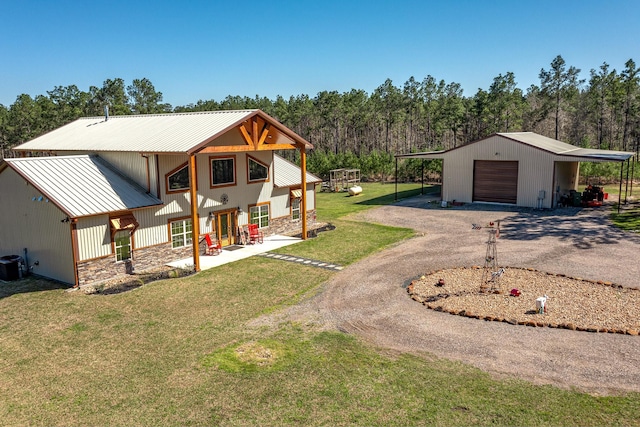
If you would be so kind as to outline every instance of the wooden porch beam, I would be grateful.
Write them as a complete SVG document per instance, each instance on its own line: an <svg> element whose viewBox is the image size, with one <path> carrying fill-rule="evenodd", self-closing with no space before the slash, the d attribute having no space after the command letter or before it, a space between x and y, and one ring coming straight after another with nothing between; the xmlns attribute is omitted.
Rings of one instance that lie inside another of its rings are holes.
<svg viewBox="0 0 640 427"><path fill-rule="evenodd" d="M198 209L197 186L196 161L196 155L194 154L189 156L189 170L190 186L189 190L190 194L190 209L192 224L192 236L193 256L195 271L200 272L199 243L199 224Z"/></svg>
<svg viewBox="0 0 640 427"><path fill-rule="evenodd" d="M306 152L304 146L300 150L300 162L302 189L301 207L302 213L302 231L301 236L303 240L307 240L307 208L306 191L307 193L306 184Z"/></svg>
<svg viewBox="0 0 640 427"><path fill-rule="evenodd" d="M252 130L253 144L255 148L257 148L259 139L258 134L258 124L257 119L255 116L252 120Z"/></svg>
<svg viewBox="0 0 640 427"><path fill-rule="evenodd" d="M266 125L263 129L259 139L258 142L258 146L264 144L268 136L270 128L270 124L266 124Z"/></svg>
<svg viewBox="0 0 640 427"><path fill-rule="evenodd" d="M199 154L215 153L238 152L268 151L273 150L291 150L296 149L296 146L287 144L264 144L256 148L250 147L246 145L222 146L209 146L204 148L197 153Z"/></svg>
<svg viewBox="0 0 640 427"><path fill-rule="evenodd" d="M247 130L244 124L242 124L238 126L238 128L243 138L248 145L249 147L253 148L254 146L253 140L251 136Z"/></svg>

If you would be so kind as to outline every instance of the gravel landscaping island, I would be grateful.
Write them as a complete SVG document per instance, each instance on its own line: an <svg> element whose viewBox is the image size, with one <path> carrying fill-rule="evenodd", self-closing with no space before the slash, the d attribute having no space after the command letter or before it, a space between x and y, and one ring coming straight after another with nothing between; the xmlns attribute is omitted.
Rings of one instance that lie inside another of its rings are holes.
<svg viewBox="0 0 640 427"><path fill-rule="evenodd" d="M624 334L637 336L640 329L640 291L603 281L595 281L521 268L507 268L495 287L498 292L481 292L483 269L478 267L441 270L427 274L412 282L407 288L410 297L430 309L478 319L530 326L560 328L583 331ZM536 308L536 298L547 295L547 313L539 314ZM511 296L511 289L517 289L519 296Z"/></svg>

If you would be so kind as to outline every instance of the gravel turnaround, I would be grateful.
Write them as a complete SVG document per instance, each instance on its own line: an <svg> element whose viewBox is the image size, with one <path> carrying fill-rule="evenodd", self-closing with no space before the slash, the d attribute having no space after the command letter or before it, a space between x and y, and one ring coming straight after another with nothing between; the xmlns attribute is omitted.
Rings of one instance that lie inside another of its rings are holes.
<svg viewBox="0 0 640 427"><path fill-rule="evenodd" d="M436 356L471 364L498 377L517 377L538 384L547 384L599 394L617 394L623 392L640 392L640 337L636 336L517 325L469 318L431 310L409 298L406 287L428 271L482 265L486 250L487 232L472 229L472 225L501 220L501 230L497 245L499 265L528 268L587 279L608 281L628 287L640 286L640 236L613 228L608 218L609 208L589 209L568 208L551 211L539 211L491 205L468 205L452 208L440 208L427 197L417 197L357 214L356 219L382 224L411 228L417 231L417 236L353 264L338 273L313 297L281 313L257 320L257 324L285 320L300 321L312 326L338 330L358 336L379 347L394 351Z"/></svg>

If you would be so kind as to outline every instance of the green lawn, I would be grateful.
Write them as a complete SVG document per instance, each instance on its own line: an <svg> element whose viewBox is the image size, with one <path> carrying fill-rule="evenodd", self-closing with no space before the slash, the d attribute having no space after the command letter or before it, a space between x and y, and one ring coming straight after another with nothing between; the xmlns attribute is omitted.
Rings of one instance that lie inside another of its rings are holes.
<svg viewBox="0 0 640 427"><path fill-rule="evenodd" d="M622 190L622 204L620 205L621 209L619 213L617 204L619 191L619 187L612 188L609 192L609 200L615 201L616 203L612 208L611 218L613 223L622 230L640 233L640 183L634 183L634 185L627 188L623 185ZM624 201L625 193L627 198L627 202L625 205Z"/></svg>
<svg viewBox="0 0 640 427"><path fill-rule="evenodd" d="M614 208L614 211L611 215L612 222L618 227L625 231L629 231L637 233L640 233L640 205L636 203L630 206L626 206L620 213L617 213L617 208Z"/></svg>
<svg viewBox="0 0 640 427"><path fill-rule="evenodd" d="M602 397L514 380L499 380L470 366L428 356L401 355L377 349L347 334L316 330L314 323L247 324L313 294L336 272L255 257L186 277L151 283L130 292L112 295L89 295L61 290L54 284L37 282L1 284L0 303L0 425L469 425L640 425L640 394ZM393 201L393 185L370 185L359 197L345 198L343 193L318 194L318 219L336 224L336 229L287 248L297 254L347 264L411 235L412 231L341 219L342 215ZM356 250L343 242L356 241Z"/></svg>

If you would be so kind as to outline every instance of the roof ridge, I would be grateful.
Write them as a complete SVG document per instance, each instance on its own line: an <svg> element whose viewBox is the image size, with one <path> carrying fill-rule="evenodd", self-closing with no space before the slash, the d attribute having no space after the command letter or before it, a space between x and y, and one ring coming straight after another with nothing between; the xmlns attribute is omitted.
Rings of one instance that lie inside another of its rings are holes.
<svg viewBox="0 0 640 427"><path fill-rule="evenodd" d="M235 113L251 113L259 111L259 109L242 109L240 110L208 110L204 111L182 112L155 113L149 114L132 114L110 115L108 116L109 120L114 119L134 118L147 117L158 117L177 116L200 115L214 114ZM77 120L90 119L103 119L106 117L103 115L99 115L95 116L87 116L81 117Z"/></svg>

